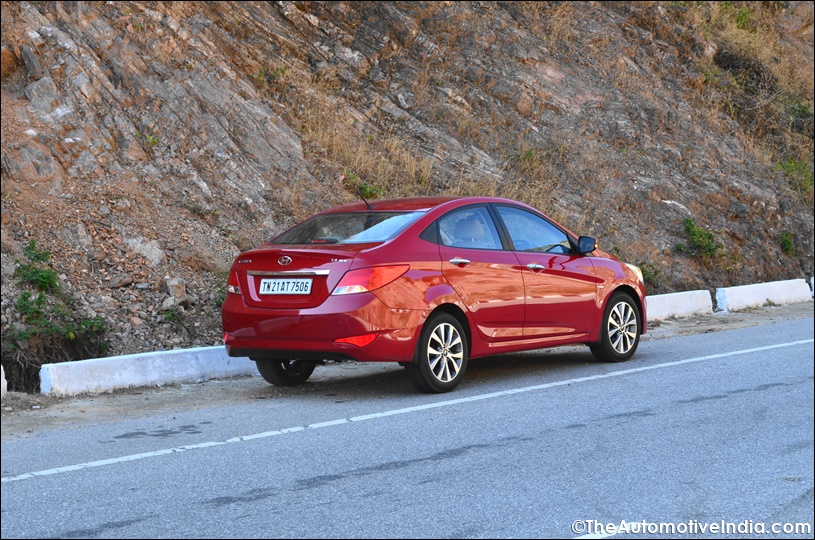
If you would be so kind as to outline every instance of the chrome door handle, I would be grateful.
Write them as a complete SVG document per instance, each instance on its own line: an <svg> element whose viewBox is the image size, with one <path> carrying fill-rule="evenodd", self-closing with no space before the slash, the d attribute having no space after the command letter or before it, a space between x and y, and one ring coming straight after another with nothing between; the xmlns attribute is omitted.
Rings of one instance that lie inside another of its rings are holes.
<svg viewBox="0 0 815 540"><path fill-rule="evenodd" d="M470 260L458 257L455 257L449 260L450 263L456 265L466 265L470 264Z"/></svg>
<svg viewBox="0 0 815 540"><path fill-rule="evenodd" d="M537 263L531 263L526 266L531 270L536 271L541 270L545 270L545 266L541 265Z"/></svg>

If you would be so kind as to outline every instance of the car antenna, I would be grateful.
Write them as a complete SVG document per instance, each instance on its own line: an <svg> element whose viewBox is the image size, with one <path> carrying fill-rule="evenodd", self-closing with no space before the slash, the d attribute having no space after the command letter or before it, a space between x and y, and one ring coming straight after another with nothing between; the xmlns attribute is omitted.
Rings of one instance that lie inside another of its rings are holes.
<svg viewBox="0 0 815 540"><path fill-rule="evenodd" d="M355 191L357 195L366 205L368 210L370 211L374 210L374 208L363 196L359 187L359 185L355 186Z"/></svg>

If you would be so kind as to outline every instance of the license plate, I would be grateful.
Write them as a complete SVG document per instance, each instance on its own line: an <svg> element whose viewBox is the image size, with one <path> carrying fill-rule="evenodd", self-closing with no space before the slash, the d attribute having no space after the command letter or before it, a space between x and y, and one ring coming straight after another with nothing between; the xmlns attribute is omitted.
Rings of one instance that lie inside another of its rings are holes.
<svg viewBox="0 0 815 540"><path fill-rule="evenodd" d="M311 293L312 282L312 278L269 278L260 280L260 285L259 294L266 295L307 295Z"/></svg>

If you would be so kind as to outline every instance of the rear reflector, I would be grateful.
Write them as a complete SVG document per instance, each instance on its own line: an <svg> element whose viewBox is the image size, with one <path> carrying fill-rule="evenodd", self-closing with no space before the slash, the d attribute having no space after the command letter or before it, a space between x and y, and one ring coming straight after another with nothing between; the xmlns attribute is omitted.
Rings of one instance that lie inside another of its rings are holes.
<svg viewBox="0 0 815 540"><path fill-rule="evenodd" d="M344 338L340 338L335 340L336 343L346 343L354 345L360 347L366 346L375 340L378 334L376 333L362 335Z"/></svg>

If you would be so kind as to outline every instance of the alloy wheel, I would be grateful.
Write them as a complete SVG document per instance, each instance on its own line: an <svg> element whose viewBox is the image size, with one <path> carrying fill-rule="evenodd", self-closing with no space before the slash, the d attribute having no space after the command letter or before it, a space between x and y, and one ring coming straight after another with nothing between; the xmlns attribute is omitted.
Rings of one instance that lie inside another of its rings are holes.
<svg viewBox="0 0 815 540"><path fill-rule="evenodd" d="M427 355L430 369L434 377L442 383L448 383L457 377L462 365L464 357L464 344L457 330L451 323L441 323L433 330L428 340Z"/></svg>
<svg viewBox="0 0 815 540"><path fill-rule="evenodd" d="M618 354L626 354L635 345L637 336L637 316L632 306L627 302L618 302L612 309L608 318L607 328L609 340L611 345Z"/></svg>

